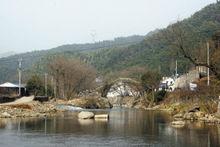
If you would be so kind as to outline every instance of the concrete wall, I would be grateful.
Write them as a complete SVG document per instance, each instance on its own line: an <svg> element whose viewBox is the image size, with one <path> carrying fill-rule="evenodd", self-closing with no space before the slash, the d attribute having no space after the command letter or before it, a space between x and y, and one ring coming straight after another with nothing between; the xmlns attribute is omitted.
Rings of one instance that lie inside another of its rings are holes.
<svg viewBox="0 0 220 147"><path fill-rule="evenodd" d="M191 70L193 71L189 71L189 73L183 75L176 79L175 82L174 87L177 88L185 88L189 87L189 83L190 83L198 79L199 79L199 74L198 70Z"/></svg>

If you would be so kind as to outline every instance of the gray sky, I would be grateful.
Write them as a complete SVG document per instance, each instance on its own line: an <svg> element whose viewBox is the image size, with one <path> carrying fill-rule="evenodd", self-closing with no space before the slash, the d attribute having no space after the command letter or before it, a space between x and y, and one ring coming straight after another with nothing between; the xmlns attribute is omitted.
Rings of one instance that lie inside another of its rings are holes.
<svg viewBox="0 0 220 147"><path fill-rule="evenodd" d="M144 35L157 28L162 28L179 19L182 19L188 17L205 6L216 1L217 0L0 0L0 53L11 51L22 52L36 50L49 49L60 45L78 43L92 42L91 34L95 34L95 41L112 39L116 37L133 35L135 34Z"/></svg>

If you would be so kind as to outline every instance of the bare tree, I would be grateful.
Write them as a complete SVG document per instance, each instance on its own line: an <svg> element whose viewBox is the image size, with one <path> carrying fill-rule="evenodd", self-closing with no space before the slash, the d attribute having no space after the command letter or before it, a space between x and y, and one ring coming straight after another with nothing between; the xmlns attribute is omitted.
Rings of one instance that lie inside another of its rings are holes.
<svg viewBox="0 0 220 147"><path fill-rule="evenodd" d="M219 64L220 62L219 58L220 52L214 45L214 43L212 40L208 40L197 34L200 34L200 31L194 27L190 26L189 24L185 24L181 22L177 22L177 23L170 26L169 26L167 30L163 32L168 42L172 45L171 48L173 48L176 52L176 54L184 57L190 61L193 65L198 66L203 66L209 68L215 76L219 79L220 79L220 68ZM206 62L207 57L206 53L207 53L206 49L207 51L206 43L209 42L211 50L210 51L210 64L207 64L207 60Z"/></svg>
<svg viewBox="0 0 220 147"><path fill-rule="evenodd" d="M141 80L142 86L145 91L145 95L148 99L149 97L152 104L155 100L155 96L154 98L155 92L155 88L156 90L159 86L160 81L162 77L161 74L156 71L150 71L146 72L143 76L142 74Z"/></svg>
<svg viewBox="0 0 220 147"><path fill-rule="evenodd" d="M95 84L96 73L94 69L90 66L78 60L74 59L67 59L63 57L56 57L55 59L48 64L48 67L55 80L56 84L56 92L58 97L67 98L69 99L77 95L82 92L86 91L87 90L91 90Z"/></svg>

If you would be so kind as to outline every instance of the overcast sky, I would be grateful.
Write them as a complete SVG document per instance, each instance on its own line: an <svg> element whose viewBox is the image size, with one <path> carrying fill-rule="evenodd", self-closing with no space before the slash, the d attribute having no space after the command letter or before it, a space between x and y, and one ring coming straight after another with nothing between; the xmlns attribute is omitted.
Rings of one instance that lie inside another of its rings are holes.
<svg viewBox="0 0 220 147"><path fill-rule="evenodd" d="M157 28L162 28L177 20L188 17L205 6L216 1L217 0L0 0L0 53L8 51L24 52L25 51L39 50L52 48L60 45L67 44L91 42L93 41L91 33L94 35L95 41L112 39L116 37L133 35L135 34L144 35Z"/></svg>

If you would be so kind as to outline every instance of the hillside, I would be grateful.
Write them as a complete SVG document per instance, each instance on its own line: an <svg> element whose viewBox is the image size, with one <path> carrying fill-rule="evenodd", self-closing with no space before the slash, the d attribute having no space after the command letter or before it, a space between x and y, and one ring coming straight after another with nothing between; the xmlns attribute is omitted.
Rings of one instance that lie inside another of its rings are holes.
<svg viewBox="0 0 220 147"><path fill-rule="evenodd" d="M141 66L145 66L156 69L161 69L161 72L165 74L170 75L174 73L175 66L172 64L175 64L175 60L177 59L179 63L179 71L184 72L188 70L191 66L188 61L184 58L180 56L175 56L174 50L171 50L172 46L172 41L170 42L166 37L163 32L168 30L172 26L169 26L166 28L158 31L152 35L145 38L141 43L124 48L120 49L108 49L97 52L93 55L93 59L91 62L100 70L106 70L106 69L110 71L137 65ZM204 8L190 17L180 22L182 24L187 24L188 28L185 28L186 33L188 38L187 44L191 49L196 50L199 43L209 40L216 31L220 30L220 3L216 4L212 4ZM196 32L192 32L192 30L196 30ZM180 25L178 24L172 24L175 25Z"/></svg>
<svg viewBox="0 0 220 147"><path fill-rule="evenodd" d="M48 50L36 51L19 54L7 57L0 58L0 83L2 83L6 81L16 82L17 80L18 74L17 76L18 59L22 58L22 60L23 76L24 80L31 74L36 72L41 73L44 71L43 66L46 65L47 59L51 56L59 54L60 55L64 54L65 55L73 57L77 57L82 56L83 58L83 54L91 51L102 50L109 48L124 47L141 42L144 38L144 36L141 36L135 35L133 36L116 38L113 40L104 41L100 42L83 44L74 44L64 45Z"/></svg>
<svg viewBox="0 0 220 147"><path fill-rule="evenodd" d="M153 69L159 69L163 74L170 75L174 73L175 65L174 66L175 60L178 60L179 66L179 72L184 72L188 70L192 65L184 58L175 54L175 50L172 49L172 40L167 39L163 32L169 30L171 25L166 28L160 30L156 30L152 32L145 36L136 36L117 38L112 41L107 41L99 42L92 44L81 44L65 45L55 48L48 50L31 52L0 59L0 81L1 83L8 80L12 81L12 80L16 79L16 74L17 62L18 58L23 57L23 65L25 73L29 74L33 72L43 73L44 67L50 58L55 55L63 55L70 58L79 58L87 62L92 64L99 72L104 74L110 72L112 72L128 68L134 66L142 66L147 67ZM210 39L214 33L220 29L220 3L212 4L204 8L193 15L189 18L182 20L180 24L187 24L188 27L184 30L188 36L187 43L188 47L193 50L196 50L200 42L204 42ZM196 32L192 32L191 30L197 30ZM171 24L178 26L179 24Z"/></svg>

